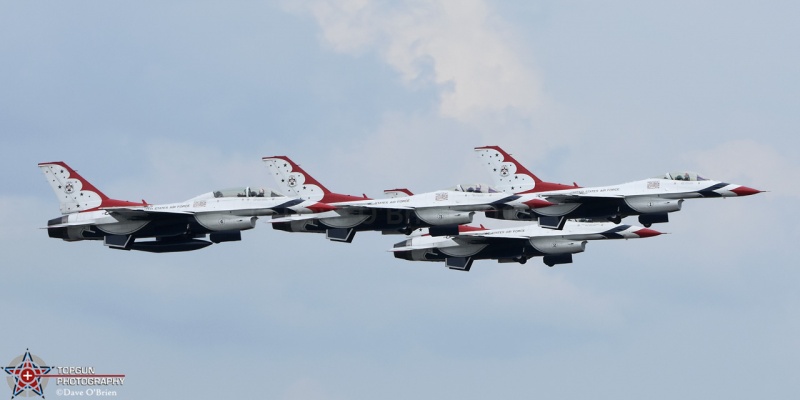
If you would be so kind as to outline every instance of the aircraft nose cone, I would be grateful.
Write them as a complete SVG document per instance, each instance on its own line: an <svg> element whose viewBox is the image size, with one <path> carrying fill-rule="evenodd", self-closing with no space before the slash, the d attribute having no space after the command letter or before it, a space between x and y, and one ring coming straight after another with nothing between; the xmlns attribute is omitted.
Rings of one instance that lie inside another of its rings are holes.
<svg viewBox="0 0 800 400"><path fill-rule="evenodd" d="M749 187L743 186L738 187L738 188L731 190L732 192L737 194L737 196L746 196L761 193L761 191Z"/></svg>
<svg viewBox="0 0 800 400"><path fill-rule="evenodd" d="M645 228L643 228L635 232L635 234L642 238L644 238L656 236L663 234L662 233L653 229Z"/></svg>

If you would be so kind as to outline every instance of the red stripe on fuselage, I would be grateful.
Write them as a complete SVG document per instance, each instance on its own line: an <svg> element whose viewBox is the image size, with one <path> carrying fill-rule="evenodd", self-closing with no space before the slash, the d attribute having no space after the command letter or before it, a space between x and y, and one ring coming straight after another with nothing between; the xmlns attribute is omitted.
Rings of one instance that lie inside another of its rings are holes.
<svg viewBox="0 0 800 400"><path fill-rule="evenodd" d="M567 185L555 183L541 181L537 182L534 188L528 191L517 193L518 194L534 193L550 191L563 190L576 189L581 187L577 185Z"/></svg>
<svg viewBox="0 0 800 400"><path fill-rule="evenodd" d="M362 197L328 192L324 194L323 198L319 201L323 203L332 203L353 201L372 200L372 199L365 196Z"/></svg>

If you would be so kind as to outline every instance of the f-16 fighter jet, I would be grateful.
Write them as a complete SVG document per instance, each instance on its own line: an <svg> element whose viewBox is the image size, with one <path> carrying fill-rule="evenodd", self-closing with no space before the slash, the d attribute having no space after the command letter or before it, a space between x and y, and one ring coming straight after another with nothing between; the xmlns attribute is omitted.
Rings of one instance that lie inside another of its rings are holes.
<svg viewBox="0 0 800 400"><path fill-rule="evenodd" d="M587 242L591 240L646 238L662 234L652 229L627 225L618 225L608 222L577 222L569 220L560 232L534 225L490 230L468 226L464 227L458 235L437 237L427 235L415 236L396 244L391 250L397 258L413 261L427 261L444 262L449 269L469 271L474 260L494 259L501 263L512 262L526 263L529 258L542 256L545 264L549 266L560 264L572 263L572 254L583 252Z"/></svg>
<svg viewBox="0 0 800 400"><path fill-rule="evenodd" d="M515 220L538 220L541 226L560 230L568 218L588 218L619 223L625 216L638 215L640 223L647 227L654 223L668 222L668 213L680 210L684 200L696 198L748 196L762 192L753 188L708 179L694 172L683 171L664 174L648 179L611 186L595 187L580 187L576 184L566 185L542 181L497 145L475 148L481 162L491 174L494 187L501 191L521 195L516 204L509 204L504 208L495 212L487 212L486 216L491 218ZM538 204L539 208L528 210L525 204Z"/></svg>
<svg viewBox="0 0 800 400"><path fill-rule="evenodd" d="M406 189L395 189L385 191L392 196L384 199L374 199L333 193L286 156L276 156L263 158L281 190L290 195L304 199L317 201L333 206L335 210L314 215L292 216L272 220L273 228L291 232L311 232L326 233L326 237L331 240L350 243L357 231L381 231L387 234L409 233L419 227L429 227L432 235L456 234L459 225L471 222L475 212L496 209L520 197L500 192L485 185L458 185L450 189L414 195Z"/></svg>
<svg viewBox="0 0 800 400"><path fill-rule="evenodd" d="M241 240L241 231L254 228L257 216L296 213L309 213L330 210L329 206L317 202L287 197L267 189L252 190L248 187L210 192L179 203L157 205L112 199L103 193L63 162L50 162L38 164L59 200L62 216L48 221L48 233L50 237L68 241L91 240L103 240L105 245L113 249L138 250L157 253L187 251L200 249L215 243ZM143 238L152 238L155 240L139 241ZM203 240L208 233L210 241Z"/></svg>

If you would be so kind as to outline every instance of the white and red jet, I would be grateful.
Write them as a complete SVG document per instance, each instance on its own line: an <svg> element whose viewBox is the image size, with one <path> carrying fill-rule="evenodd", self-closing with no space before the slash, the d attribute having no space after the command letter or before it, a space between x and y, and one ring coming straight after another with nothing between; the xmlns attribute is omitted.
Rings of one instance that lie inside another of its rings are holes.
<svg viewBox="0 0 800 400"><path fill-rule="evenodd" d="M580 187L576 184L568 185L542 181L498 146L475 147L481 162L490 172L495 189L508 193L513 193L522 196L499 211L486 212L487 217L512 220L538 220L541 226L560 230L568 218L587 218L599 220L607 220L618 223L626 216L638 215L640 223L648 227L654 223L668 222L668 213L679 211L685 199L718 197L732 197L753 195L762 192L745 186L707 179L693 172L681 171L643 180L603 187Z"/></svg>
<svg viewBox="0 0 800 400"><path fill-rule="evenodd" d="M62 216L48 221L48 236L68 241L91 240L103 240L105 245L113 249L136 250L159 253L197 250L215 243L241 240L241 231L254 228L257 217L276 214L309 213L331 210L329 206L317 202L288 197L266 189L254 190L243 188L210 192L179 203L153 205L145 202L134 202L112 199L104 194L63 162L48 162L38 164L59 200ZM155 238L148 241L138 241L143 238ZM208 235L210 240L202 240Z"/></svg>
<svg viewBox="0 0 800 400"><path fill-rule="evenodd" d="M438 237L426 235L413 237L398 243L391 250L397 258L413 261L423 261L444 262L449 269L469 271L474 260L492 259L502 263L507 262L526 263L529 258L542 256L545 264L549 266L560 264L572 263L572 255L583 252L588 241L593 240L646 238L662 234L652 229L627 225L619 225L608 222L577 222L569 220L560 232L543 228L537 225L528 225L517 227L488 230L482 227L478 228L469 226L463 227L459 235Z"/></svg>
<svg viewBox="0 0 800 400"><path fill-rule="evenodd" d="M475 212L497 209L520 197L492 190L485 185L458 185L452 189L414 195L406 189L395 189L386 191L391 197L383 199L374 199L333 193L286 156L263 157L263 159L281 189L289 195L325 203L336 209L316 215L289 216L272 220L273 228L293 232L324 232L329 240L351 242L357 231L381 231L387 234L408 233L417 228L430 226L432 235L456 234L459 225L471 222Z"/></svg>

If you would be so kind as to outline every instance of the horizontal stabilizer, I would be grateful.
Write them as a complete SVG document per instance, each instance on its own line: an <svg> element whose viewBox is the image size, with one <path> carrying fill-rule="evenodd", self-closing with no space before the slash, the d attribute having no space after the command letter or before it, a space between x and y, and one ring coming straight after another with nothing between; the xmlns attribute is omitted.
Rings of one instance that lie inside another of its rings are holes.
<svg viewBox="0 0 800 400"><path fill-rule="evenodd" d="M322 213L310 214L292 215L283 217L275 218L265 221L268 223L279 223L297 221L317 219L326 218L330 218L339 217L343 215L336 211L327 211Z"/></svg>

